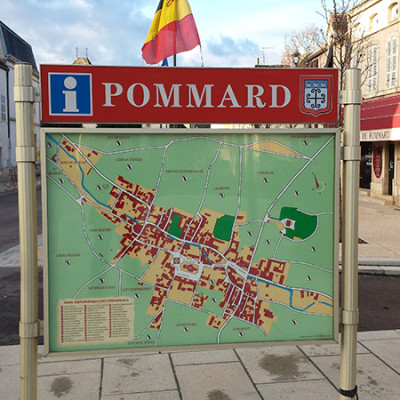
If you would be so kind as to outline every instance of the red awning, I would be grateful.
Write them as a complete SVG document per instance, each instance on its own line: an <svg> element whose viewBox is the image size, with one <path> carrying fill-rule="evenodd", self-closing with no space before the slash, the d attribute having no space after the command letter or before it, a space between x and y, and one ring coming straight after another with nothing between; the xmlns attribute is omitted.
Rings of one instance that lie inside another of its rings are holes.
<svg viewBox="0 0 400 400"><path fill-rule="evenodd" d="M394 127L400 127L400 96L394 96L363 102L361 109L361 131L396 128Z"/></svg>

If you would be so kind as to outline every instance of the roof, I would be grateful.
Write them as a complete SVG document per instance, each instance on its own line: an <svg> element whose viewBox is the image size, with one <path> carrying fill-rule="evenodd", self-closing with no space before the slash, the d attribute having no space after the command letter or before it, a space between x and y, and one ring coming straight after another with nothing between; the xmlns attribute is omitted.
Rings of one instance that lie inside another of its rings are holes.
<svg viewBox="0 0 400 400"><path fill-rule="evenodd" d="M381 98L368 101L363 103L361 107L361 131L383 129L389 129L391 128L400 127L400 95L396 95L394 96Z"/></svg>
<svg viewBox="0 0 400 400"><path fill-rule="evenodd" d="M2 45L3 49L4 56L7 58L12 58L20 62L25 62L31 64L33 69L37 71L36 63L31 46L2 22L0 20L0 45Z"/></svg>
<svg viewBox="0 0 400 400"><path fill-rule="evenodd" d="M86 57L77 57L75 61L74 60L73 65L92 65L92 64L88 58Z"/></svg>

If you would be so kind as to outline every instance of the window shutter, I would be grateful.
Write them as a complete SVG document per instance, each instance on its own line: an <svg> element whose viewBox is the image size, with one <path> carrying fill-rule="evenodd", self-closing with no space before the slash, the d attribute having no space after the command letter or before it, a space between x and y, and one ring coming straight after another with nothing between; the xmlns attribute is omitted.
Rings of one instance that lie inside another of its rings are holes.
<svg viewBox="0 0 400 400"><path fill-rule="evenodd" d="M391 86L392 88L396 86L397 82L397 69L398 61L397 63L398 57L398 41L397 37L395 37L393 38L392 47L392 79Z"/></svg>
<svg viewBox="0 0 400 400"><path fill-rule="evenodd" d="M392 56L391 58L392 52L392 41L390 40L388 40L387 45L387 50L386 69L387 73L386 84L387 88L390 88L391 83L391 79L392 61Z"/></svg>

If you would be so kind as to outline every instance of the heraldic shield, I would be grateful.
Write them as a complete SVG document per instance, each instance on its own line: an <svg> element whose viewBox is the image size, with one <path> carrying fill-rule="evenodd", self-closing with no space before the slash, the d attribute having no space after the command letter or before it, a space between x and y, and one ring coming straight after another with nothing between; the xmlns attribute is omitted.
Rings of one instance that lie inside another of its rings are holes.
<svg viewBox="0 0 400 400"><path fill-rule="evenodd" d="M313 76L300 76L300 109L302 113L316 116L330 112L332 104L332 77L319 75Z"/></svg>

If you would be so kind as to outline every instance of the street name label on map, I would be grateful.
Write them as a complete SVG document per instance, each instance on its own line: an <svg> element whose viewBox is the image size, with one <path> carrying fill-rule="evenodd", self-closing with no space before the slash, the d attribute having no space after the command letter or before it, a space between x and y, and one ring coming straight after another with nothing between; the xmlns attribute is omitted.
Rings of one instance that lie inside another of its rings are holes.
<svg viewBox="0 0 400 400"><path fill-rule="evenodd" d="M335 336L335 172L336 132L323 130L316 135L294 133L274 133L258 130L256 135L238 135L230 131L216 133L209 130L133 132L115 137L107 130L70 130L59 129L44 131L47 199L49 348L51 352L61 351L215 344L262 343L282 341L333 340Z"/></svg>

